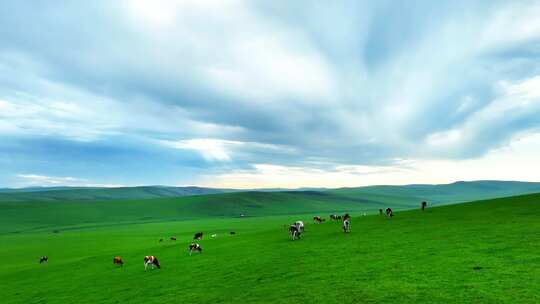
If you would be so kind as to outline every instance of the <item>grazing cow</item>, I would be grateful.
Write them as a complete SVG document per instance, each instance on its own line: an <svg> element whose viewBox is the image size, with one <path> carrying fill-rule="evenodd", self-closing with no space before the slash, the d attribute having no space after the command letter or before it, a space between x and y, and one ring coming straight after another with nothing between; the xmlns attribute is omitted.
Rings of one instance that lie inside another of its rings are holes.
<svg viewBox="0 0 540 304"><path fill-rule="evenodd" d="M199 251L197 252L202 253L202 247L197 243L191 243L189 246L189 251L190 257L194 251Z"/></svg>
<svg viewBox="0 0 540 304"><path fill-rule="evenodd" d="M314 222L316 223L320 223L324 220L319 216L316 216L314 217L313 218Z"/></svg>
<svg viewBox="0 0 540 304"><path fill-rule="evenodd" d="M115 256L113 259L113 264L123 266L124 263L121 257L119 256Z"/></svg>
<svg viewBox="0 0 540 304"><path fill-rule="evenodd" d="M40 264L44 263L48 263L48 256L41 256L39 262Z"/></svg>
<svg viewBox="0 0 540 304"><path fill-rule="evenodd" d="M217 234L213 234L212 233L211 238L216 238L217 236Z"/></svg>
<svg viewBox="0 0 540 304"><path fill-rule="evenodd" d="M155 256L145 256L144 259L144 267L146 272L148 265L151 265L153 270L155 265L159 270L160 268L160 264L158 260Z"/></svg>
<svg viewBox="0 0 540 304"><path fill-rule="evenodd" d="M379 215L383 215L383 209L379 209Z"/></svg>
<svg viewBox="0 0 540 304"><path fill-rule="evenodd" d="M173 236L174 237L170 237L171 242L172 241L176 241L177 239L177 238Z"/></svg>
<svg viewBox="0 0 540 304"><path fill-rule="evenodd" d="M342 220L342 216L338 216L337 218L338 220Z"/></svg>
<svg viewBox="0 0 540 304"><path fill-rule="evenodd" d="M389 218L393 217L393 212L391 208L387 208L386 211L386 216Z"/></svg>
<svg viewBox="0 0 540 304"><path fill-rule="evenodd" d="M232 232L231 230L230 235L235 235L237 233L233 231Z"/></svg>
<svg viewBox="0 0 540 304"><path fill-rule="evenodd" d="M349 233L350 231L350 219L348 216L345 220L344 218L343 225L343 230L345 233Z"/></svg>
<svg viewBox="0 0 540 304"><path fill-rule="evenodd" d="M162 237L160 240L159 238L159 242L163 242L164 241Z"/></svg>
<svg viewBox="0 0 540 304"><path fill-rule="evenodd" d="M203 233L201 232L199 232L195 234L193 239L196 240L201 240L203 236Z"/></svg>
<svg viewBox="0 0 540 304"><path fill-rule="evenodd" d="M425 201L424 200L421 204L421 210L424 211L427 206L427 202Z"/></svg>
<svg viewBox="0 0 540 304"><path fill-rule="evenodd" d="M292 240L300 239L300 237L301 233L296 225L290 225L289 230L289 234Z"/></svg>
<svg viewBox="0 0 540 304"><path fill-rule="evenodd" d="M303 221L296 221L294 224L297 228L300 233L303 233L304 231L304 225Z"/></svg>
<svg viewBox="0 0 540 304"><path fill-rule="evenodd" d="M337 215L335 214L331 214L330 217L331 220L333 221L337 220Z"/></svg>

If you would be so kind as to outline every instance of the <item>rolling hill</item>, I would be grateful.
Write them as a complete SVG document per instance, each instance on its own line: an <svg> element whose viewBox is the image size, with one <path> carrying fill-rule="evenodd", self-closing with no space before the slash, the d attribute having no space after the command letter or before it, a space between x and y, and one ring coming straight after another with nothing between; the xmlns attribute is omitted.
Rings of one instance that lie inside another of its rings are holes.
<svg viewBox="0 0 540 304"><path fill-rule="evenodd" d="M115 200L123 200L146 199L170 197L176 197L234 192L236 190L228 189L220 189L196 187L179 187L157 186L142 186L138 187L120 187L116 188L82 187L25 188L17 189L6 189L0 190L0 201L18 202L27 201L92 201Z"/></svg>

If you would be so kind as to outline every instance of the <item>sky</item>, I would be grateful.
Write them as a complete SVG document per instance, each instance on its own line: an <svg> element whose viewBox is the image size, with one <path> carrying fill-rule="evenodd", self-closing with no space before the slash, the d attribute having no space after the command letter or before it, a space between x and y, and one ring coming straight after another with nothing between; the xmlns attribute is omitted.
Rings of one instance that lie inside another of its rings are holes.
<svg viewBox="0 0 540 304"><path fill-rule="evenodd" d="M380 184L444 183L484 179L540 181L540 1L214 1L202 0L36 1L0 0L0 187L81 186L191 185L234 188L347 187Z"/></svg>

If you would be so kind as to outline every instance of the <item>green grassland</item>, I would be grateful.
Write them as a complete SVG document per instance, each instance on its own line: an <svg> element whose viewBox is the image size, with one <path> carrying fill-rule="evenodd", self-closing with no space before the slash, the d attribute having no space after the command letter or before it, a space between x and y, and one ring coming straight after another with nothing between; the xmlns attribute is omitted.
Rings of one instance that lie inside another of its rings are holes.
<svg viewBox="0 0 540 304"><path fill-rule="evenodd" d="M361 216L365 202L344 200L328 206L328 200L317 200L318 194L310 199L289 193L278 193L289 211L298 214L280 215L284 208L266 206L261 197L241 200L233 192L229 201L218 195L220 203L198 197L144 201L100 202L95 204L61 203L56 210L51 204L40 210L40 203L33 203L1 205L0 238L0 300L4 303L342 303L540 303L540 194L527 195L433 208L425 212L417 210L395 212L396 216L390 220L377 215ZM351 234L343 234L339 223L328 221L322 224L313 224L310 219L315 213L301 213L319 208L323 211L353 211ZM307 223L305 236L299 241L289 241L284 225L300 218ZM189 257L187 248L193 233L204 230L206 238L199 242L204 249L203 254ZM143 255L157 255L163 269L143 272ZM123 268L112 266L113 255L121 255L126 262ZM247 207L255 216L246 218L230 217ZM154 221L148 223L135 208L145 208ZM38 265L39 255L49 255L49 264ZM115 219L121 209L127 214L118 225ZM158 242L159 238L167 238L174 235L179 241ZM152 214L152 206L161 206L159 213ZM175 211L174 216L161 218L162 214ZM48 221L39 218L44 212L48 213ZM216 239L207 238L212 232L219 234ZM289 206L293 200L304 206ZM51 233L51 228L59 228L61 233ZM230 236L228 231L236 231L238 235ZM72 219L85 219L89 222L78 222Z"/></svg>

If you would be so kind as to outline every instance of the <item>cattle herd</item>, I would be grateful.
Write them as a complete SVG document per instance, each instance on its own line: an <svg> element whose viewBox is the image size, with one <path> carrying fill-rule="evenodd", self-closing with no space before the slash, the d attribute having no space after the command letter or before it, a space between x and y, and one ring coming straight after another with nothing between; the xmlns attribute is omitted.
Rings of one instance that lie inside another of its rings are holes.
<svg viewBox="0 0 540 304"><path fill-rule="evenodd" d="M289 235L291 240L298 240L304 232L304 225L303 221L297 221L288 226ZM342 216L341 215L331 214L329 219L332 221L342 221L342 228L344 233L350 233L350 215L347 213ZM144 269L146 272L149 265L153 270L156 266L159 270L161 266L158 260L155 256L144 256ZM195 252L202 253L202 247L197 242L191 242L188 247L190 257L194 251ZM123 267L124 262L120 256L115 256L113 259L113 264ZM316 215L313 219L314 223L317 224L324 222L326 220ZM386 217L390 219L393 217L393 212L391 208L385 209ZM202 240L203 236L203 232L198 232L194 235L193 240ZM48 263L48 256L41 256L39 260L39 264ZM427 202L423 201L421 204L421 210L424 211L427 207ZM175 241L178 239L174 236L170 237L170 241ZM379 209L379 215L383 215L383 209ZM212 234L210 238L216 238L218 234ZM232 236L237 233L231 230L230 235ZM160 238L158 242L163 242L164 238Z"/></svg>

